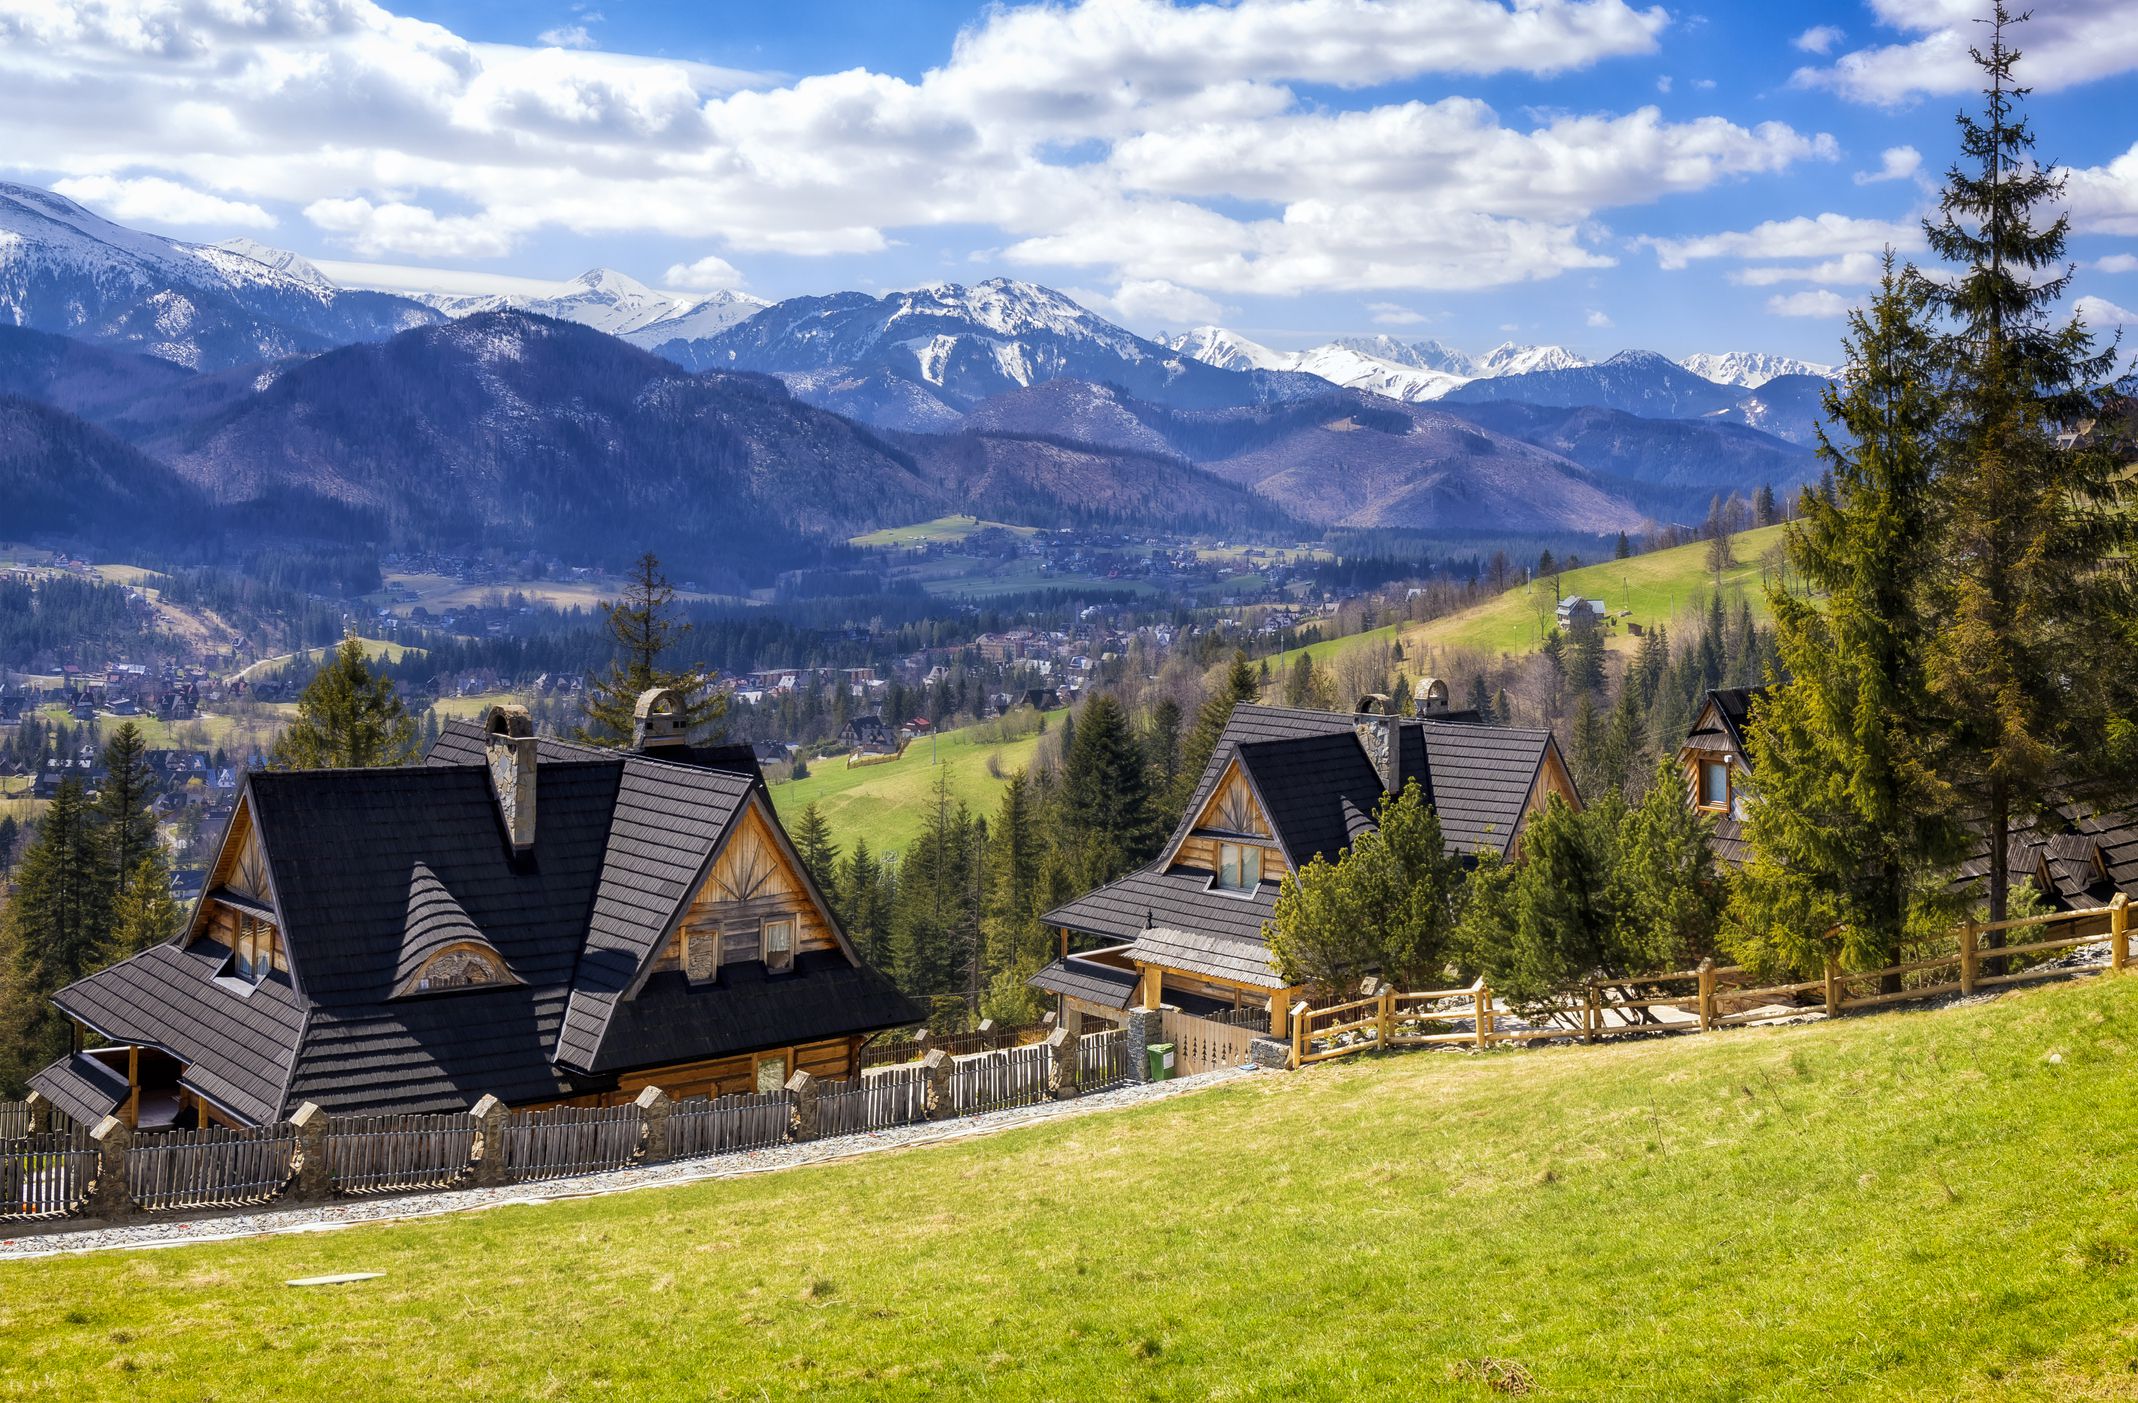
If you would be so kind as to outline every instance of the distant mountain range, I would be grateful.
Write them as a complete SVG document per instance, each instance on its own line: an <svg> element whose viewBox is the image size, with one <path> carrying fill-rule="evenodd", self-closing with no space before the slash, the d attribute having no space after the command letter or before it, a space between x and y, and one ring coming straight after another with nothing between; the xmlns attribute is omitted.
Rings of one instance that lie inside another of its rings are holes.
<svg viewBox="0 0 2138 1403"><path fill-rule="evenodd" d="M13 483L41 503L66 462L98 504L134 483L176 531L253 522L269 533L404 546L498 546L609 560L650 545L702 576L757 577L852 532L957 510L1041 526L1090 525L1224 534L1297 533L1334 525L1436 531L1607 532L1698 516L1709 494L1806 481L1824 377L1783 358L1750 354L1671 360L1633 350L1593 365L1560 346L1503 345L1476 357L1434 341L1363 335L1282 353L1215 326L1153 341L1130 333L1054 290L1008 279L766 302L742 293L674 294L600 267L538 295L393 294L341 287L305 258L248 238L193 245L125 229L49 192L0 184L0 393L23 400L8 423L0 501Z"/></svg>

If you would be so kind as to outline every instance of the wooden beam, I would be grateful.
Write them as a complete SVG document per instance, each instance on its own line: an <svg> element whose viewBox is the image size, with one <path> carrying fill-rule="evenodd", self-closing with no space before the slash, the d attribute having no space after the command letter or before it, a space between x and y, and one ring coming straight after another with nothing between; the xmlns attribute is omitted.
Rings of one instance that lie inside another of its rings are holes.
<svg viewBox="0 0 2138 1403"><path fill-rule="evenodd" d="M128 1045L128 1068L129 1096L127 1106L126 1122L130 1127L138 1128L140 1093L139 1070L139 1045Z"/></svg>

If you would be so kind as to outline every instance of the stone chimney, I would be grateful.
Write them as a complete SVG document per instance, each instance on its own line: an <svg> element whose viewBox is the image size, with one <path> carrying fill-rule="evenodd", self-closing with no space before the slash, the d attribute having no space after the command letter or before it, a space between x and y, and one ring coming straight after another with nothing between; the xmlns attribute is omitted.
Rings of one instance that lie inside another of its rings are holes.
<svg viewBox="0 0 2138 1403"><path fill-rule="evenodd" d="M642 752L688 746L684 720L685 707L682 692L671 688L652 688L641 693L634 707L635 724L632 744L634 749Z"/></svg>
<svg viewBox="0 0 2138 1403"><path fill-rule="evenodd" d="M536 830L537 745L528 711L519 705L499 705L489 708L484 721L487 766L494 795L514 856L526 855L534 846Z"/></svg>
<svg viewBox="0 0 2138 1403"><path fill-rule="evenodd" d="M1448 685L1443 680L1436 678L1423 678L1414 693L1413 701L1415 714L1419 719L1445 715L1450 709Z"/></svg>
<svg viewBox="0 0 2138 1403"><path fill-rule="evenodd" d="M1381 779L1384 789L1390 786L1398 759L1396 752L1396 739L1389 717L1362 712L1355 717L1354 730L1367 757Z"/></svg>

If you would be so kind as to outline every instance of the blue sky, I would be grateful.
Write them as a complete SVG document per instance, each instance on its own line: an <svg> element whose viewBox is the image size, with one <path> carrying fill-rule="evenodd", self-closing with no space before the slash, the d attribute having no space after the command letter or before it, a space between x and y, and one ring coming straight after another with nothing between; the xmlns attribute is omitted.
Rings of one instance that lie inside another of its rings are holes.
<svg viewBox="0 0 2138 1403"><path fill-rule="evenodd" d="M1764 349L1829 361L1877 247L1911 239L1953 149L1974 0L1878 0L1656 7L1615 0L1246 0L1218 6L1103 0L1046 7L888 3L514 4L258 3L247 14L174 0L0 0L0 79L21 96L0 113L13 176L53 186L122 221L192 239L243 233L387 283L560 280L597 264L686 292L736 286L764 298L1006 275L1048 283L1143 333L1213 320L1281 348L1377 330L1480 350L1503 340L1562 342L1583 352ZM2090 319L2115 325L2138 306L2138 28L2115 0L2060 0L2018 32L2042 154L2073 168L2074 254Z"/></svg>

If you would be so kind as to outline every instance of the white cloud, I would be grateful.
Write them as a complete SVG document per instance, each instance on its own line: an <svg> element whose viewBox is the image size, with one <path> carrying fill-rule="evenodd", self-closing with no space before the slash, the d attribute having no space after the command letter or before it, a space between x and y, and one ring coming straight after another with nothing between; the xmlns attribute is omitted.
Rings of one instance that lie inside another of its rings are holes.
<svg viewBox="0 0 2138 1403"><path fill-rule="evenodd" d="M719 256L708 255L688 264L675 264L668 268L662 284L671 289L705 292L741 289L745 280L741 272Z"/></svg>
<svg viewBox="0 0 2138 1403"><path fill-rule="evenodd" d="M1831 291L1822 289L1775 295L1769 298L1766 305L1769 312L1779 316L1817 318L1835 318L1845 315L1851 305L1850 301Z"/></svg>
<svg viewBox="0 0 2138 1403"><path fill-rule="evenodd" d="M220 198L161 177L120 178L100 175L56 180L52 187L56 192L92 208L117 222L158 226L197 226L222 229L232 227L267 229L277 224L273 216L256 204Z"/></svg>
<svg viewBox="0 0 2138 1403"><path fill-rule="evenodd" d="M1594 329L1605 329L1614 325L1612 318L1603 311L1596 309L1590 309L1587 313L1585 319L1585 326Z"/></svg>
<svg viewBox="0 0 2138 1403"><path fill-rule="evenodd" d="M1919 171L1922 161L1921 153L1912 146L1902 145L1886 149L1882 154L1880 168L1874 172L1857 172L1852 178L1858 186L1911 178Z"/></svg>
<svg viewBox="0 0 2138 1403"><path fill-rule="evenodd" d="M1655 109L1549 116L1515 127L1475 100L1381 103L1339 112L1288 84L1359 90L1423 75L1557 74L1656 49L1666 12L1621 0L1262 0L1081 0L985 9L939 64L914 79L860 69L786 79L673 60L564 47L597 19L583 11L544 36L551 48L486 44L359 0L0 0L0 147L72 176L170 180L252 211L287 200L360 258L479 258L503 255L539 232L660 234L735 253L866 254L892 247L906 230L987 229L1023 267L1087 269L1130 302L1167 296L1489 287L1611 265L1601 213L1837 155L1832 139L1775 122L1665 121Z"/></svg>
<svg viewBox="0 0 2138 1403"><path fill-rule="evenodd" d="M1804 52L1821 55L1827 54L1845 37L1843 31L1832 25L1819 25L1808 29L1799 34L1793 42L1795 47Z"/></svg>
<svg viewBox="0 0 2138 1403"><path fill-rule="evenodd" d="M1875 253L1888 246L1904 251L1924 246L1921 225L1912 221L1888 221L1825 213L1816 216L1766 222L1747 230L1676 239L1639 238L1634 244L1655 250L1661 268L1682 269L1695 260L1718 258L1758 259L1835 257L1852 253Z"/></svg>
<svg viewBox="0 0 2138 1403"><path fill-rule="evenodd" d="M2095 270L2115 274L2138 272L2138 255L2128 254L2112 254L2096 259L2090 266Z"/></svg>
<svg viewBox="0 0 2138 1403"><path fill-rule="evenodd" d="M539 43L549 46L579 49L594 48L595 41L584 23L552 27L543 31L537 37Z"/></svg>
<svg viewBox="0 0 2138 1403"><path fill-rule="evenodd" d="M1969 57L1969 47L1987 43L1979 24L1986 7L1977 0L1870 0L1870 7L1883 25L1919 36L1906 42L1860 49L1842 55L1829 66L1800 68L1791 80L1796 86L1829 88L1854 101L1891 106L1925 95L1968 93L1981 87L1982 74ZM2022 53L2018 81L2047 92L2077 86L2138 69L2138 24L2133 24L2128 0L2062 0L2034 9L2031 20L2010 30L2011 43Z"/></svg>
<svg viewBox="0 0 2138 1403"><path fill-rule="evenodd" d="M1366 303L1366 309L1375 325L1394 327L1406 327L1424 324L1429 320L1428 316L1400 304L1382 301Z"/></svg>
<svg viewBox="0 0 2138 1403"><path fill-rule="evenodd" d="M467 216L440 216L428 208L401 202L374 205L367 198L320 199L304 207L305 216L321 229L341 237L355 251L366 254L397 252L424 257L494 257L510 250L512 236L489 219Z"/></svg>
<svg viewBox="0 0 2138 1403"><path fill-rule="evenodd" d="M1880 255L1869 252L1853 252L1812 264L1783 266L1757 266L1740 269L1731 274L1731 281L1747 286L1768 286L1788 282L1805 282L1824 285L1871 285L1879 280L1882 265Z"/></svg>
<svg viewBox="0 0 2138 1403"><path fill-rule="evenodd" d="M2138 143L2103 166L2069 169L2065 193L2074 228L2080 232L2138 236Z"/></svg>
<svg viewBox="0 0 2138 1403"><path fill-rule="evenodd" d="M1123 282L1112 294L1083 291L1072 295L1075 300L1131 326L1199 325L1216 323L1222 319L1225 309L1218 301L1204 294L1160 279Z"/></svg>
<svg viewBox="0 0 2138 1403"><path fill-rule="evenodd" d="M1667 95L1672 91L1673 81L1671 75L1662 75L1657 78L1655 86L1658 93Z"/></svg>
<svg viewBox="0 0 2138 1403"><path fill-rule="evenodd" d="M2077 299L2073 305L2075 313L2093 330L2123 327L2138 327L2138 314L2097 296L2085 296Z"/></svg>

